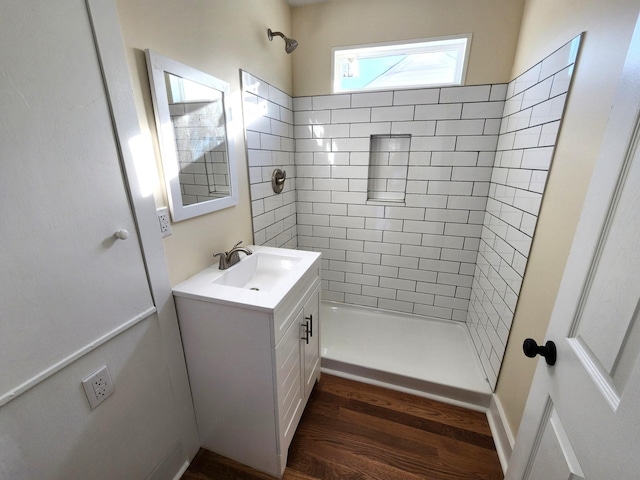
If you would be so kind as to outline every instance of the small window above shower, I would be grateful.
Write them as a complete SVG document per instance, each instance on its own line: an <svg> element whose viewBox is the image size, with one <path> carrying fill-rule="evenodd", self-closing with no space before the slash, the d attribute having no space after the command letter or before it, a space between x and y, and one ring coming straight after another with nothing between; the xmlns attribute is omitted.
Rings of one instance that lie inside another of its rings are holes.
<svg viewBox="0 0 640 480"><path fill-rule="evenodd" d="M333 93L353 92L410 88L463 85L470 51L471 33L466 35L432 38L409 41L342 47L334 47L333 52Z"/></svg>
<svg viewBox="0 0 640 480"><path fill-rule="evenodd" d="M368 182L368 201L391 202L405 202L411 135L372 135L370 145L369 171Z"/></svg>

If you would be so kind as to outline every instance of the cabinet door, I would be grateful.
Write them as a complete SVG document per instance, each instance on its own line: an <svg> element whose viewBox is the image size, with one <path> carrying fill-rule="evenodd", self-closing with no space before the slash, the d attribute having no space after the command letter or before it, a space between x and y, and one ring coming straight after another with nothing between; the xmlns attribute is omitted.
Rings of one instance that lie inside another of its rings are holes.
<svg viewBox="0 0 640 480"><path fill-rule="evenodd" d="M303 313L301 309L295 320L286 331L276 348L276 376L277 384L280 452L286 451L295 431L303 409L302 397L303 393L300 371L301 358L300 337L300 325L303 320Z"/></svg>
<svg viewBox="0 0 640 480"><path fill-rule="evenodd" d="M304 326L308 323L308 342L303 339L303 357L304 393L305 399L308 398L315 382L318 377L320 368L320 342L319 344L320 332L319 301L319 287L318 286L304 306L304 318L302 322Z"/></svg>

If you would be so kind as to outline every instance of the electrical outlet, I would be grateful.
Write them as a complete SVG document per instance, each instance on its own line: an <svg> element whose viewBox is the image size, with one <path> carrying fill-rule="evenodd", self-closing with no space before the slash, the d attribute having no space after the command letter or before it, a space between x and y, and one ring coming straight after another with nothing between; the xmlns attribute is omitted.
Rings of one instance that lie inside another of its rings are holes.
<svg viewBox="0 0 640 480"><path fill-rule="evenodd" d="M91 408L94 409L105 400L114 393L115 389L106 365L105 365L81 381Z"/></svg>
<svg viewBox="0 0 640 480"><path fill-rule="evenodd" d="M159 223L161 235L163 238L172 234L169 217L169 212L167 207L157 208L157 215Z"/></svg>

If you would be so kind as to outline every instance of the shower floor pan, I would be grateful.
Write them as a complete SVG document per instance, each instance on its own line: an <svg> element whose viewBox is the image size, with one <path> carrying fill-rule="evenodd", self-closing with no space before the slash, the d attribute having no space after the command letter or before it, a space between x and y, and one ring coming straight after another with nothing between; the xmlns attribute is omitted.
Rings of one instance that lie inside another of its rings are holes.
<svg viewBox="0 0 640 480"><path fill-rule="evenodd" d="M489 407L492 391L483 373L469 333L464 324L364 307L324 301L321 305L321 364L323 372L430 398L453 404L484 411Z"/></svg>

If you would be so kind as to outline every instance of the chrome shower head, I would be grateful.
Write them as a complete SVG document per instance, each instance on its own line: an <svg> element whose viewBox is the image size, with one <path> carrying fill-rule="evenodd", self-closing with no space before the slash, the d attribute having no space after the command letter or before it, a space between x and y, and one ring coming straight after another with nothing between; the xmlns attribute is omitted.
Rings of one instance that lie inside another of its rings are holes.
<svg viewBox="0 0 640 480"><path fill-rule="evenodd" d="M298 43L295 39L285 38L285 50L287 54L291 53L297 48L298 44Z"/></svg>
<svg viewBox="0 0 640 480"><path fill-rule="evenodd" d="M297 48L298 44L296 40L289 38L280 32L274 32L270 29L268 29L268 38L271 42L274 36L279 36L283 38L285 42L285 50L287 54L291 53Z"/></svg>

